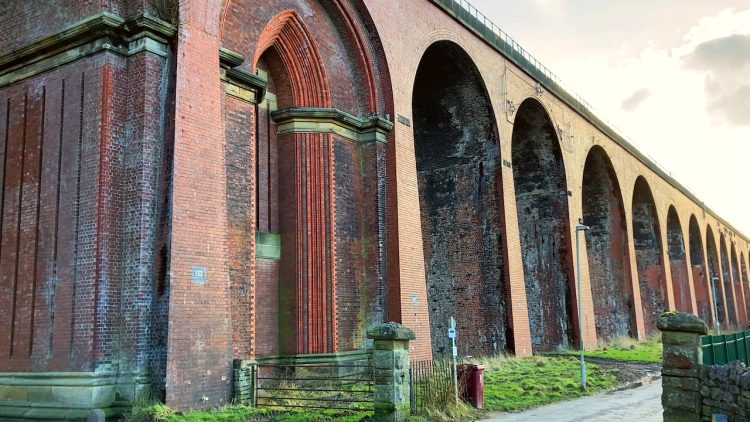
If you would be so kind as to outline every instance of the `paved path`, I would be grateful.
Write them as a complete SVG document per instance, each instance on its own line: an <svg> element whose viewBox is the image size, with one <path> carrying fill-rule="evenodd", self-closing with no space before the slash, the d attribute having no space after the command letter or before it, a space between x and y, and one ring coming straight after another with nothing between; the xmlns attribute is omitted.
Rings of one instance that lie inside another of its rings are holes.
<svg viewBox="0 0 750 422"><path fill-rule="evenodd" d="M522 422L527 421L540 422L544 421L565 422L578 422L582 421L603 422L631 421L644 422L662 422L661 392L662 392L661 380L657 380L652 383L642 387L616 392L596 395L548 405L517 413L503 413L490 415L486 422Z"/></svg>

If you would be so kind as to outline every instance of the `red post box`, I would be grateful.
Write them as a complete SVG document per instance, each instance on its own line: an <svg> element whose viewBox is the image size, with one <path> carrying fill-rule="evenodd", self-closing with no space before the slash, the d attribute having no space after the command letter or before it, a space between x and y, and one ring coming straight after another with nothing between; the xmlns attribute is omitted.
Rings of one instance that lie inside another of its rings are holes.
<svg viewBox="0 0 750 422"><path fill-rule="evenodd" d="M483 399L484 381L483 376L484 366L475 364L462 364L458 366L458 376L460 387L461 397L463 401L471 404L475 409L483 409Z"/></svg>

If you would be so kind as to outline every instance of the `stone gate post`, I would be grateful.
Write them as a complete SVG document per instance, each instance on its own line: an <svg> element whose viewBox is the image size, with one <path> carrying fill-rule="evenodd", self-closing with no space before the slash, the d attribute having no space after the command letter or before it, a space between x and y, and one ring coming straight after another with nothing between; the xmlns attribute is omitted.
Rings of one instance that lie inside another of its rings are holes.
<svg viewBox="0 0 750 422"><path fill-rule="evenodd" d="M662 404L664 411L663 417L665 422L701 422L700 366L702 362L701 336L707 334L708 329L704 321L691 314L679 312L666 312L661 315L657 323L657 328L662 331L663 347L663 355Z"/></svg>
<svg viewBox="0 0 750 422"><path fill-rule="evenodd" d="M410 407L410 389L408 373L409 369L409 358L408 349L409 341L415 339L414 331L395 322L389 322L375 327L367 332L368 338L374 340L372 362L374 373L374 386L375 420L380 421L402 421L409 415Z"/></svg>

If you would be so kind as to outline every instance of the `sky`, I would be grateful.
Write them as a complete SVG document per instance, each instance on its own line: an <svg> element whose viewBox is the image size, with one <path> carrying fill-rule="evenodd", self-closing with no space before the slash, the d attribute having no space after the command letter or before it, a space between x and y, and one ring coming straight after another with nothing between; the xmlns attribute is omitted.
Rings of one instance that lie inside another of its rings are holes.
<svg viewBox="0 0 750 422"><path fill-rule="evenodd" d="M597 115L611 122L643 152L650 156L718 214L743 233L750 237L750 0L526 0L522 1L470 0L476 7L594 107Z"/></svg>

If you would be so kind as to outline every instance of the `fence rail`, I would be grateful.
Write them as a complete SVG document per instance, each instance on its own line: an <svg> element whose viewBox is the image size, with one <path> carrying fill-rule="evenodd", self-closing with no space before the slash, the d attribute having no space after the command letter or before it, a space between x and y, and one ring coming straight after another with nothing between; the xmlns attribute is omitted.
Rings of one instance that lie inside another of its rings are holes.
<svg viewBox="0 0 750 422"><path fill-rule="evenodd" d="M443 408L446 403L451 403L455 400L454 391L453 365L452 361L446 359L438 360L414 361L410 363L409 378L411 390L411 415L417 415L422 414L428 409L438 409Z"/></svg>
<svg viewBox="0 0 750 422"><path fill-rule="evenodd" d="M746 365L750 365L750 329L736 333L720 335L707 335L701 337L701 346L703 353L703 364L707 365L722 364L726 364L733 361L740 361Z"/></svg>
<svg viewBox="0 0 750 422"><path fill-rule="evenodd" d="M334 409L342 409L356 411L368 411L374 409L373 390L373 367L366 361L361 363L353 363L275 364L258 364L255 374L255 399L258 407Z"/></svg>

